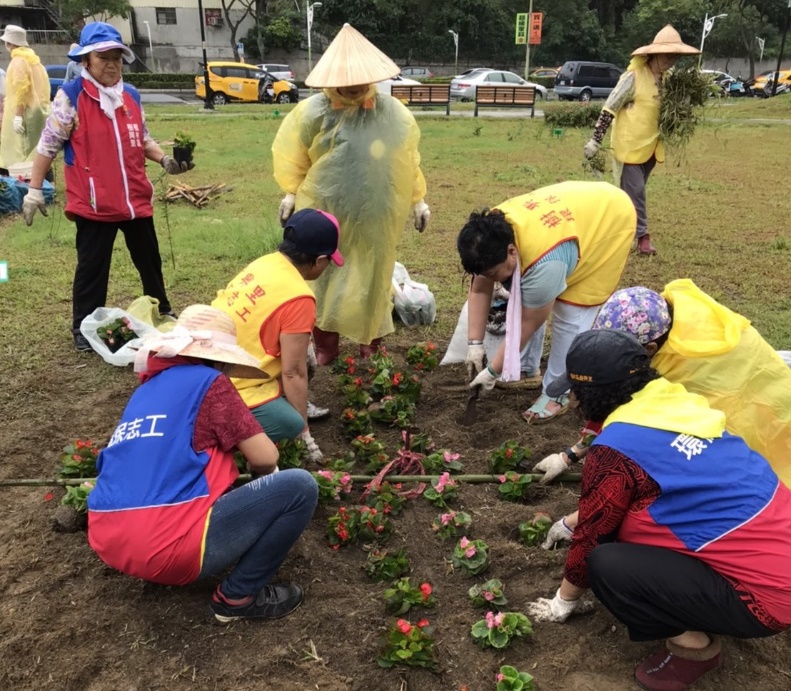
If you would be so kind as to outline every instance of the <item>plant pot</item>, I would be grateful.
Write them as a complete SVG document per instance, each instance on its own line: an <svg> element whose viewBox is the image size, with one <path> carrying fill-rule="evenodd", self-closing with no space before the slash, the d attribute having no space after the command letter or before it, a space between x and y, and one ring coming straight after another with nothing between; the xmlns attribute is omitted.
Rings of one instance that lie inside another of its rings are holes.
<svg viewBox="0 0 791 691"><path fill-rule="evenodd" d="M188 163L193 160L193 153L191 148L187 147L179 147L173 146L173 157L179 164L184 162Z"/></svg>

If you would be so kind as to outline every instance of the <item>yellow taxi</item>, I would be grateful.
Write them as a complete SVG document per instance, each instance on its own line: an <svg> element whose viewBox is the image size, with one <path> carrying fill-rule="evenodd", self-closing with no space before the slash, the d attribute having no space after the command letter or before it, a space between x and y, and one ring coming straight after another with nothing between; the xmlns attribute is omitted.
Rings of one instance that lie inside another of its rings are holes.
<svg viewBox="0 0 791 691"><path fill-rule="evenodd" d="M769 80L774 80L775 70L765 73L756 77L755 82L752 88L755 90L760 90L764 88ZM791 83L791 70L785 69L787 70L780 70L779 75L778 85L785 83Z"/></svg>
<svg viewBox="0 0 791 691"><path fill-rule="evenodd" d="M299 99L299 92L296 85L286 80L277 80L269 73L256 66L243 63L217 61L208 63L209 82L212 93L212 102L216 105L222 105L231 102L296 103ZM198 98L205 99L206 95L203 75L197 75L195 79L195 93Z"/></svg>

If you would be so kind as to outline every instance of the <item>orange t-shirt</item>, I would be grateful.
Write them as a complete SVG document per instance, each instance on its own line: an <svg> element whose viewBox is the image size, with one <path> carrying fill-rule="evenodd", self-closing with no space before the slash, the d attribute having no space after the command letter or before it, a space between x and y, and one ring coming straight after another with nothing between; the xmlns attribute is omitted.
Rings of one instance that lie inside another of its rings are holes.
<svg viewBox="0 0 791 691"><path fill-rule="evenodd" d="M303 296L285 303L272 313L270 317L263 322L260 331L261 343L267 353L279 358L281 350L279 338L281 334L300 334L312 332L316 317L316 311L315 300L311 297Z"/></svg>

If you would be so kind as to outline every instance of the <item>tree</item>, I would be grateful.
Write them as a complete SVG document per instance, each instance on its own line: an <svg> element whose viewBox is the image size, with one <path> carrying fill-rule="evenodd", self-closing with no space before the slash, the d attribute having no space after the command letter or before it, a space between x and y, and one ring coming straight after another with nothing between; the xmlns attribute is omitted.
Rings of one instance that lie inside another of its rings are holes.
<svg viewBox="0 0 791 691"><path fill-rule="evenodd" d="M85 18L92 17L105 21L112 17L127 18L132 10L128 0L43 0L43 6L51 20L61 29L67 31L76 39L85 22Z"/></svg>
<svg viewBox="0 0 791 691"><path fill-rule="evenodd" d="M230 42L236 61L241 62L243 61L237 49L237 34L239 27L245 19L253 13L256 0L221 0L223 12L227 24L231 32L230 38ZM231 13L234 10L238 17L237 21L233 21Z"/></svg>

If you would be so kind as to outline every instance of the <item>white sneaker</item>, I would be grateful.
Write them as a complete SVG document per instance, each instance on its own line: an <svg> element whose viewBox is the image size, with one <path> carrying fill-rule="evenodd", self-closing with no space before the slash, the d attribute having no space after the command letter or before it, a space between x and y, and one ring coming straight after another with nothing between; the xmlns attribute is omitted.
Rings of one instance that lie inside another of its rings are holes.
<svg viewBox="0 0 791 691"><path fill-rule="evenodd" d="M329 408L320 408L308 401L307 404L307 417L309 421L314 420L319 420L324 419L330 416L330 412Z"/></svg>

